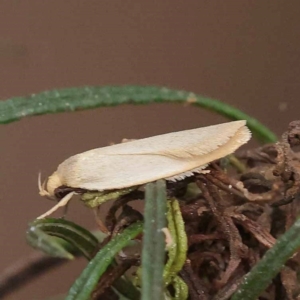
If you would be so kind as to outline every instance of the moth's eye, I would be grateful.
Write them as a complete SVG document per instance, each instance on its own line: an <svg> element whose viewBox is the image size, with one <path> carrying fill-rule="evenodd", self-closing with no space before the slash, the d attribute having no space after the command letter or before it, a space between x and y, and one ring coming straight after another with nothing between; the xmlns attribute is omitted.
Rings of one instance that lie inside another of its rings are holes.
<svg viewBox="0 0 300 300"><path fill-rule="evenodd" d="M73 188L66 186L61 186L59 187L54 190L54 194L56 198L60 200L61 199L68 194L73 191L74 191L74 188Z"/></svg>
<svg viewBox="0 0 300 300"><path fill-rule="evenodd" d="M78 194L82 194L86 192L87 190L79 188L74 188L66 186L65 187L64 185L59 187L54 190L54 195L56 198L56 199L60 200L66 196L68 194L72 192L76 192Z"/></svg>

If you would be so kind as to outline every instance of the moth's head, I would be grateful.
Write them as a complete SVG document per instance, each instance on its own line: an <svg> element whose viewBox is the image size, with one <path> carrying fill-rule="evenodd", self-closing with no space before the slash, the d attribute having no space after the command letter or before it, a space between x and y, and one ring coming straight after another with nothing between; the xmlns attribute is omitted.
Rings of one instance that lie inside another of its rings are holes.
<svg viewBox="0 0 300 300"><path fill-rule="evenodd" d="M55 190L61 186L62 186L62 182L60 177L57 172L54 172L51 176L47 177L49 178L43 182L43 185L41 182L41 174L39 174L38 184L39 188L39 193L41 196L45 196L50 198L51 199L56 199L55 192Z"/></svg>

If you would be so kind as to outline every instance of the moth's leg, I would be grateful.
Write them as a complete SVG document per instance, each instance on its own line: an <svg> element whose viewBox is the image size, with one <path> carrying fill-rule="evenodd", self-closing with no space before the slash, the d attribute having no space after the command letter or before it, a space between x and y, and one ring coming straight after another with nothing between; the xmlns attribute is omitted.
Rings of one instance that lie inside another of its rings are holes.
<svg viewBox="0 0 300 300"><path fill-rule="evenodd" d="M99 216L100 212L101 205L97 207L93 208L93 212L95 217L96 222L101 232L108 234L110 234L110 233L104 222L103 222Z"/></svg>
<svg viewBox="0 0 300 300"><path fill-rule="evenodd" d="M68 194L63 198L53 207L45 213L38 217L37 219L41 219L46 217L50 215L54 212L59 208L67 205L68 203L71 199L76 193L75 192L71 192Z"/></svg>
<svg viewBox="0 0 300 300"><path fill-rule="evenodd" d="M68 212L69 205L69 201L64 207L63 209L63 213L61 218L64 219L66 216Z"/></svg>

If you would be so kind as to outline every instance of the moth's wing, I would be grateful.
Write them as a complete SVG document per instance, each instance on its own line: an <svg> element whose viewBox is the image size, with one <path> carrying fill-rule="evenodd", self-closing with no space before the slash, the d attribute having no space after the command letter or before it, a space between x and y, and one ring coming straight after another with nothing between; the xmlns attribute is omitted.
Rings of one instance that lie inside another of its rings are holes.
<svg viewBox="0 0 300 300"><path fill-rule="evenodd" d="M192 169L199 164L194 161L190 161L177 159L162 155L146 155L98 155L92 158L90 157L76 157L76 159L71 158L67 160L59 166L58 171L63 180L64 184L68 186L81 188L89 190L98 190L98 191L124 188L139 185L157 180L163 178L168 178Z"/></svg>
<svg viewBox="0 0 300 300"><path fill-rule="evenodd" d="M110 155L118 155L122 154L135 155L142 155L146 154L163 155L180 159L188 159L204 155L217 149L222 149L220 148L234 138L235 144L232 151L228 149L230 152L223 155L224 156L232 152L250 139L251 133L245 125L245 121L233 121L235 122L230 122L206 127L165 134L133 141L92 150L91 151L97 150L97 154Z"/></svg>
<svg viewBox="0 0 300 300"><path fill-rule="evenodd" d="M200 170L210 162L225 156L233 152L240 146L250 139L250 135L249 131L242 122L230 122L238 124L237 128L232 129L228 129L227 123L219 125L219 131L214 128L208 130L209 135L196 129L183 132L174 133L130 142L113 146L91 150L74 156L68 159L59 166L58 171L65 184L72 187L78 187L90 190L100 190L119 189L142 184L164 178L182 178ZM219 139L220 133L220 126L225 137ZM210 135L219 133L216 138ZM202 135L199 140L199 135Z"/></svg>

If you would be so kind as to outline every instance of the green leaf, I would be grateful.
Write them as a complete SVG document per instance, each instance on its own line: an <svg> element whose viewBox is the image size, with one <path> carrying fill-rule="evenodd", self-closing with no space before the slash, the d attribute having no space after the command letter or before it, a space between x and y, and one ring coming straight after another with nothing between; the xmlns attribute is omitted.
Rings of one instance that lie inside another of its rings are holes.
<svg viewBox="0 0 300 300"><path fill-rule="evenodd" d="M89 299L92 292L96 286L100 278L107 268L114 260L115 255L125 247L135 237L142 232L142 225L139 221L127 228L120 234L113 238L106 246L102 248L90 262L77 279L70 289L66 300L85 300Z"/></svg>
<svg viewBox="0 0 300 300"><path fill-rule="evenodd" d="M175 198L170 198L167 203L168 207L167 217L168 221L168 228L173 241L173 243L168 249L168 260L165 266L163 274L166 286L172 284L175 291L175 299L186 300L188 297L188 288L185 282L177 275L181 270L186 260L188 247L187 235L186 234L185 227L180 208L178 200Z"/></svg>
<svg viewBox="0 0 300 300"><path fill-rule="evenodd" d="M98 245L98 241L102 241L107 235L99 231L95 231L93 234L81 227L69 221L62 219L54 219L48 218L46 219L36 220L30 224L27 234L27 240L30 245L52 256L54 256L68 259L72 259L74 255L84 255L89 260L91 259L96 250ZM114 283L114 287L121 293L125 295L130 295L130 299L139 299L139 292L129 281L119 277Z"/></svg>
<svg viewBox="0 0 300 300"><path fill-rule="evenodd" d="M27 242L33 247L41 250L49 255L59 257L71 259L74 257L70 252L78 252L90 260L98 244L98 241L96 237L88 231L72 222L62 219L45 218L47 219L36 220L30 224L27 233ZM61 240L56 239L55 237L61 238L69 243L69 246ZM71 244L73 250L69 249Z"/></svg>
<svg viewBox="0 0 300 300"><path fill-rule="evenodd" d="M277 141L276 135L255 119L235 108L220 101L197 95L190 92L170 89L162 87L140 86L108 86L106 87L92 87L70 88L57 90L47 91L25 97L16 97L0 102L0 124L12 122L27 116L61 112L74 111L106 106L112 106L124 104L143 104L169 102L187 103L202 107L218 113L233 120L243 119L247 120L247 124L255 136L262 142L273 142Z"/></svg>
<svg viewBox="0 0 300 300"><path fill-rule="evenodd" d="M156 182L147 184L145 190L144 234L143 237L142 262L142 300L163 299L163 291L164 287L163 278L163 273L165 257L165 237L162 229L167 227L166 212L166 185L164 180L160 180Z"/></svg>
<svg viewBox="0 0 300 300"><path fill-rule="evenodd" d="M230 300L253 300L258 299L259 295L268 287L272 280L283 267L285 263L293 254L299 250L300 246L300 218L298 218L291 228L287 231L280 237L272 248L266 252L264 256L252 269L244 278L243 281L236 292Z"/></svg>
<svg viewBox="0 0 300 300"><path fill-rule="evenodd" d="M176 198L172 198L174 199L171 199L171 205L173 210L174 220L175 225L176 229L177 249L176 258L172 267L172 271L176 273L177 274L182 268L185 262L187 256L188 246L188 241L185 229L185 225L182 216L178 200Z"/></svg>

